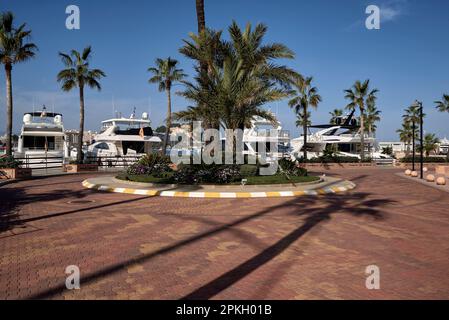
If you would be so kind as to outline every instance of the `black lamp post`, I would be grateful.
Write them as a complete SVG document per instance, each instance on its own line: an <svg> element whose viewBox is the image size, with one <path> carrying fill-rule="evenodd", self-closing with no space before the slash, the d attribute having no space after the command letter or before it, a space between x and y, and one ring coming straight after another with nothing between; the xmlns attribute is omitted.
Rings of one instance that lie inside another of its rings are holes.
<svg viewBox="0 0 449 320"><path fill-rule="evenodd" d="M423 154L424 150L423 145L423 106L421 101L415 100L415 101L412 106L418 108L419 108L419 112L420 130L420 178L423 179ZM414 139L414 129L415 125L413 121L413 141ZM413 152L413 171L414 169L414 162L415 158Z"/></svg>
<svg viewBox="0 0 449 320"><path fill-rule="evenodd" d="M412 120L412 171L415 171L415 122L416 121Z"/></svg>

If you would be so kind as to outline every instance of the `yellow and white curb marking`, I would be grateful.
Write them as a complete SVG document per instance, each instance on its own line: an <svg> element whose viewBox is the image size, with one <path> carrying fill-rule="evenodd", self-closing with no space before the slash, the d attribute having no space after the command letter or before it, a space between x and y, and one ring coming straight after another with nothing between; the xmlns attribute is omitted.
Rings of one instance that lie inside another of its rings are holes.
<svg viewBox="0 0 449 320"><path fill-rule="evenodd" d="M97 184L93 184L86 180L81 183L86 188L100 191L109 192L120 193L151 196L172 197L204 198L254 198L277 197L286 197L305 196L307 195L312 196L330 194L346 192L355 188L356 186L353 182L347 181L343 181L337 186L310 190L292 191L253 192L191 192L169 191L152 190L128 188L115 188Z"/></svg>

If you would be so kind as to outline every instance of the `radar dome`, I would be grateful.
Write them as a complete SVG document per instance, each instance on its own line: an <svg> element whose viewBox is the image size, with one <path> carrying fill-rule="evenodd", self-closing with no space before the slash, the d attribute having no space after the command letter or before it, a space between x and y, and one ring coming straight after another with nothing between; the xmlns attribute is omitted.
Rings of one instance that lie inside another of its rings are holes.
<svg viewBox="0 0 449 320"><path fill-rule="evenodd" d="M62 122L62 116L60 115L56 115L54 118L54 123L59 124L63 123Z"/></svg>
<svg viewBox="0 0 449 320"><path fill-rule="evenodd" d="M23 118L23 122L26 124L30 124L32 122L32 118L31 114L25 114Z"/></svg>
<svg viewBox="0 0 449 320"><path fill-rule="evenodd" d="M144 120L148 120L149 116L147 112L143 112L142 115L142 119Z"/></svg>

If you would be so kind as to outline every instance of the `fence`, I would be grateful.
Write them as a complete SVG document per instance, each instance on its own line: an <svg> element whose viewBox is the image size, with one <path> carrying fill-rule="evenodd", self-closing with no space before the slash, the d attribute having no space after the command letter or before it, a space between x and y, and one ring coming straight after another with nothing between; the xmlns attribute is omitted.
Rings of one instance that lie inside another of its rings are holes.
<svg viewBox="0 0 449 320"><path fill-rule="evenodd" d="M111 168L118 167L125 168L131 165L141 158L141 156L88 156L86 160L90 163L94 163L98 164L99 167Z"/></svg>
<svg viewBox="0 0 449 320"><path fill-rule="evenodd" d="M20 167L24 168L39 169L45 169L62 168L64 162L64 158L61 156L51 156L35 157L28 155L24 156L26 157L19 157L13 158L16 160L21 162Z"/></svg>

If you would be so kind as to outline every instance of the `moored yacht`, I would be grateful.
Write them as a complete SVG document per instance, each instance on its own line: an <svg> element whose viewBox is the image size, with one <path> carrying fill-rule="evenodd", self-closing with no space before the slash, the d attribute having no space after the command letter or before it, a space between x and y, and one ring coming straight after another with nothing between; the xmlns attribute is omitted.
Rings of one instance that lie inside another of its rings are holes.
<svg viewBox="0 0 449 320"><path fill-rule="evenodd" d="M265 145L266 154L268 159L279 159L283 157L290 147L290 136L289 131L283 129L281 124L278 120L274 123L256 115L251 121L251 127L244 129L243 136L243 144L244 142L243 154L255 156L259 155L259 150L260 144ZM271 148L275 144L278 150L271 150Z"/></svg>
<svg viewBox="0 0 449 320"><path fill-rule="evenodd" d="M148 113L144 112L141 117L141 119L137 119L133 113L129 118L118 117L102 121L101 132L95 136L95 142L87 147L87 152L88 157L112 157L137 156L158 151L162 140L157 136L153 135L153 131L151 127L151 122L149 119Z"/></svg>
<svg viewBox="0 0 449 320"><path fill-rule="evenodd" d="M302 158L304 148L307 148L307 157L310 159L319 157L323 155L326 148L333 150L338 156L349 157L354 157L360 159L361 143L361 138L360 127L354 117L354 110L350 115L337 117L333 124L312 125L307 128L320 129L317 131L307 135L307 143L305 147L304 142L304 135L291 140L292 149L291 156L294 158ZM364 139L366 156L375 159L384 159L391 158L376 151L377 147L376 139L372 136L365 134Z"/></svg>
<svg viewBox="0 0 449 320"><path fill-rule="evenodd" d="M61 163L68 155L68 146L65 137L62 114L46 112L45 105L41 111L25 113L23 117L23 124L18 141L18 146L14 153L14 157L19 159L26 163L28 166L35 167L39 164L46 162L45 158L61 158Z"/></svg>

